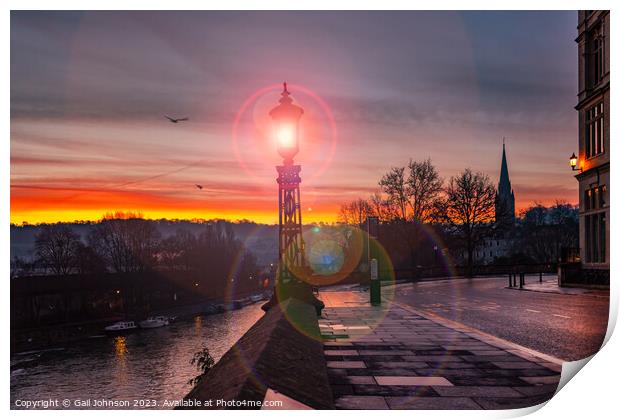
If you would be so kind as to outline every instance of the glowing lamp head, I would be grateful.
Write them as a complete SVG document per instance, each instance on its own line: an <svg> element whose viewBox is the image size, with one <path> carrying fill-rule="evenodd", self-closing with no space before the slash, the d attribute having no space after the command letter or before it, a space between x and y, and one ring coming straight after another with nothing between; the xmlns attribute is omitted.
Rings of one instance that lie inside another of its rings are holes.
<svg viewBox="0 0 620 420"><path fill-rule="evenodd" d="M298 131L298 123L304 111L301 107L293 105L290 93L287 89L287 84L284 82L284 87L279 101L279 105L272 109L269 114L272 118L274 122L274 132L277 143L277 148L278 152L286 162L292 162L294 157L299 152Z"/></svg>
<svg viewBox="0 0 620 420"><path fill-rule="evenodd" d="M569 164L574 171L577 166L577 163L578 159L576 155L573 153L571 157L569 159Z"/></svg>
<svg viewBox="0 0 620 420"><path fill-rule="evenodd" d="M290 125L280 124L277 128L276 136L279 149L280 148L290 148L295 146L296 136L296 132L295 127Z"/></svg>

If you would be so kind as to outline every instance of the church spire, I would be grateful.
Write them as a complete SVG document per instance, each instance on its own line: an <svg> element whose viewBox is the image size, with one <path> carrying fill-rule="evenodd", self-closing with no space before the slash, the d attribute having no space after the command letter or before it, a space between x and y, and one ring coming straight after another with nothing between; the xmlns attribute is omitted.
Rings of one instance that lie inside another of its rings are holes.
<svg viewBox="0 0 620 420"><path fill-rule="evenodd" d="M510 194L512 191L511 185L509 177L505 145L505 137L503 140L503 146L501 166L499 182L498 188L498 192L506 193Z"/></svg>
<svg viewBox="0 0 620 420"><path fill-rule="evenodd" d="M515 219L515 204L514 193L511 186L508 169L505 144L505 137L503 141L501 166L495 206L496 223L506 226L514 225Z"/></svg>

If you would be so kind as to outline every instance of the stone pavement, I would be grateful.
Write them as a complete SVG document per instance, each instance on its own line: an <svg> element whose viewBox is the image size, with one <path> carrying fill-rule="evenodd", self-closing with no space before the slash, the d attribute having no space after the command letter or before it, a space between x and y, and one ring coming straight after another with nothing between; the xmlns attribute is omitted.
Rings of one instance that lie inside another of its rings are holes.
<svg viewBox="0 0 620 420"><path fill-rule="evenodd" d="M557 276L543 276L543 280L541 283L538 276L526 276L525 283L523 290L540 292L575 295L580 295L584 294L593 295L608 296L608 290L591 289L574 287L561 287L558 285ZM518 282L516 289L519 289Z"/></svg>
<svg viewBox="0 0 620 420"><path fill-rule="evenodd" d="M561 361L524 349L459 324L428 319L406 305L385 303L380 307L372 307L368 302L368 293L354 291L338 292L321 292L321 298L326 304L320 326L330 382L336 406L342 409L501 409L533 406L549 400L556 391L560 377Z"/></svg>

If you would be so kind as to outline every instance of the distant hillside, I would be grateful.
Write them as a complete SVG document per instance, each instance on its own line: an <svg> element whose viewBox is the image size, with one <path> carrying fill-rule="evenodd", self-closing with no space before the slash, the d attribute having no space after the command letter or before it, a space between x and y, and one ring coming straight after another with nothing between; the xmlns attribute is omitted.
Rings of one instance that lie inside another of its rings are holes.
<svg viewBox="0 0 620 420"><path fill-rule="evenodd" d="M177 230L184 229L198 235L207 223L231 223L236 236L245 243L246 247L256 255L259 265L267 265L278 260L278 226L259 224L248 222L239 222L235 223L220 221L204 222L184 221L156 220L156 224L163 238L173 235ZM21 226L11 225L10 229L11 239L10 249L11 258L16 257L30 259L33 253L35 236L40 229L40 225L27 225ZM97 223L86 222L82 223L62 223L71 227L85 242L90 232Z"/></svg>

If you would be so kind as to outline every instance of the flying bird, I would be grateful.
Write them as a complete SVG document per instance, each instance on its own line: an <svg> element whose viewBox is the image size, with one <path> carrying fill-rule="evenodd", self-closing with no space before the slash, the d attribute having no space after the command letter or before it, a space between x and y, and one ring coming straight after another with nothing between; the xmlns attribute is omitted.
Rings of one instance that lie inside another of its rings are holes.
<svg viewBox="0 0 620 420"><path fill-rule="evenodd" d="M182 118L173 118L166 115L164 115L169 121L176 124L177 123L181 121L187 121L190 120L186 117Z"/></svg>
<svg viewBox="0 0 620 420"><path fill-rule="evenodd" d="M203 189L203 186L199 184L195 184L196 187L201 190Z"/></svg>

